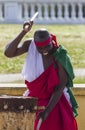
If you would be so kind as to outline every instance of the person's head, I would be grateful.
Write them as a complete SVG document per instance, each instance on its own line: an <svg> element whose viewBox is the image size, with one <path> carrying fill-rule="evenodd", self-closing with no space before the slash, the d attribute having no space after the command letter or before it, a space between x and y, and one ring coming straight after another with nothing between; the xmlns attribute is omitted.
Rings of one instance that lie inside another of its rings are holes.
<svg viewBox="0 0 85 130"><path fill-rule="evenodd" d="M40 29L36 31L35 30L34 37L34 41L37 48L39 52L45 55L46 53L47 55L49 51L53 48L52 39L50 33L45 29Z"/></svg>

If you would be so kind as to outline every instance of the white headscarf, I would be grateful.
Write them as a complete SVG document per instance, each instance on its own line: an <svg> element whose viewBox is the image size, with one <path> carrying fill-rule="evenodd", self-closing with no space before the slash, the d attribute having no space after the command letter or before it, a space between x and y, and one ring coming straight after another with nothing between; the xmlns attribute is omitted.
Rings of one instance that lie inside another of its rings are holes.
<svg viewBox="0 0 85 130"><path fill-rule="evenodd" d="M24 79L30 82L36 79L44 70L42 59L42 57L40 53L38 51L35 45L34 41L33 39L28 50L27 56L23 67L22 74L24 77Z"/></svg>

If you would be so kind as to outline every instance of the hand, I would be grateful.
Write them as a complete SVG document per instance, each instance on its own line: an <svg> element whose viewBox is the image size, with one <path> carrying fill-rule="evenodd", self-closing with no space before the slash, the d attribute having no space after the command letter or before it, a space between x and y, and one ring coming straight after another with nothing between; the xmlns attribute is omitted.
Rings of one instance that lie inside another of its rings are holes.
<svg viewBox="0 0 85 130"><path fill-rule="evenodd" d="M47 118L49 113L48 112L47 110L45 110L41 111L38 115L38 119L40 119L41 117L42 121L46 120L46 118Z"/></svg>
<svg viewBox="0 0 85 130"><path fill-rule="evenodd" d="M30 22L25 22L23 25L23 29L26 33L30 31L32 27L33 23L33 21L28 21Z"/></svg>

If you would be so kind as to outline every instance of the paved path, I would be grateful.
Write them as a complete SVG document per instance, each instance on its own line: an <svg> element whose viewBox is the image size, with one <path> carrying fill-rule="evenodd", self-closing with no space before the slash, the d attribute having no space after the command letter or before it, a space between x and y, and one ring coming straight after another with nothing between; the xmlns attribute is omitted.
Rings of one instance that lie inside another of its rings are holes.
<svg viewBox="0 0 85 130"><path fill-rule="evenodd" d="M23 80L23 76L19 73L15 74L0 74L0 83L12 82L17 81ZM78 75L78 77L81 76L79 77L85 76L85 69L81 68L82 69L74 69L75 76L77 77Z"/></svg>
<svg viewBox="0 0 85 130"><path fill-rule="evenodd" d="M0 74L0 83L12 82L17 81L24 80L22 75L19 73L15 73L17 74Z"/></svg>

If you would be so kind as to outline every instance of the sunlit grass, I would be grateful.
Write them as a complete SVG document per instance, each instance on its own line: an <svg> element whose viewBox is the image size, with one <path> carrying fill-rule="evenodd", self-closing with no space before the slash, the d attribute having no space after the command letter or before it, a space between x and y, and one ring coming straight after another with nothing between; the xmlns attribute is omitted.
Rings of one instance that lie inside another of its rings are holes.
<svg viewBox="0 0 85 130"><path fill-rule="evenodd" d="M85 76L83 77L75 77L74 82L74 84L85 84Z"/></svg>
<svg viewBox="0 0 85 130"><path fill-rule="evenodd" d="M71 58L72 63L74 68L85 68L85 35L85 26L83 25L35 25L35 23L31 31L23 38L22 42L26 39L33 36L34 31L39 28L47 28L50 32L51 33L55 34L57 37L57 39L58 43L64 45L68 51L69 54ZM4 52L6 44L7 44L17 36L22 29L22 25L20 24L0 24L0 73L16 73L21 72L22 68L26 55L25 53L24 55L14 58L11 59L4 56Z"/></svg>

